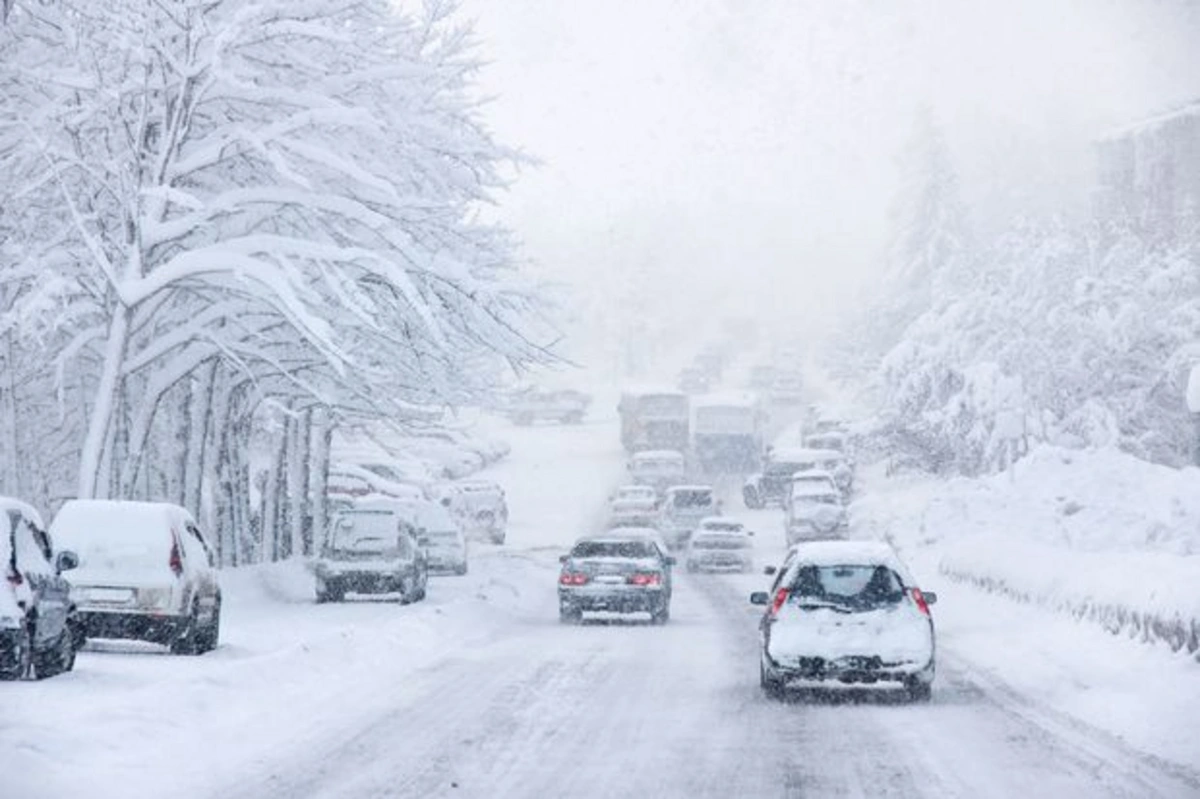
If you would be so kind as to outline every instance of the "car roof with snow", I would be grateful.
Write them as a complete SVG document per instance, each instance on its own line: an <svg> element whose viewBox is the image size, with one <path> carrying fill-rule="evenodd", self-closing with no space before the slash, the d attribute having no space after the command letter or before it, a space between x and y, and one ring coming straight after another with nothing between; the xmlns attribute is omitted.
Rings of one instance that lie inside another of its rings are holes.
<svg viewBox="0 0 1200 799"><path fill-rule="evenodd" d="M467 492L485 492L489 491L502 492L502 487L494 481L479 479L474 479L470 480L461 480L454 483L460 490Z"/></svg>
<svg viewBox="0 0 1200 799"><path fill-rule="evenodd" d="M885 542L859 540L857 541L819 541L799 543L790 548L789 554L794 556L793 567L806 565L825 566L869 565L886 565L907 578L907 569L893 548Z"/></svg>
<svg viewBox="0 0 1200 799"><path fill-rule="evenodd" d="M700 484L679 484L668 486L665 490L666 493L699 492L713 492L714 489L712 485Z"/></svg>

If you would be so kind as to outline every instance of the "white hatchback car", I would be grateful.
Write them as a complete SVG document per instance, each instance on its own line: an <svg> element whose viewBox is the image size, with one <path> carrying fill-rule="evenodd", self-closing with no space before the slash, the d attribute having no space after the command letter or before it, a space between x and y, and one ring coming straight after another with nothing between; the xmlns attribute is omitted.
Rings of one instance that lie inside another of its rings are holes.
<svg viewBox="0 0 1200 799"><path fill-rule="evenodd" d="M178 654L203 654L218 645L221 610L221 594L213 551L186 509L168 503L98 500L70 500L58 511L50 530L53 541L78 554L79 567L72 577L72 593L83 634L88 638L138 639L165 645Z"/></svg>
<svg viewBox="0 0 1200 799"><path fill-rule="evenodd" d="M894 683L905 688L913 701L929 701L935 670L935 633L929 606L936 602L936 594L921 592L893 549L882 542L828 541L801 544L792 548L776 576L771 592L752 593L751 603L768 607L761 622L760 680L764 693L777 698L787 687L856 686Z"/></svg>

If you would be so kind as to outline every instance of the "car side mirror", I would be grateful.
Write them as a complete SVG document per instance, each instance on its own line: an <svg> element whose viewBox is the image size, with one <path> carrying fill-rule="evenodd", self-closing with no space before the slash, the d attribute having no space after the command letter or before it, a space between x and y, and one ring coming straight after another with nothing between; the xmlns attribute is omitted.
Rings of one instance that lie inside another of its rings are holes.
<svg viewBox="0 0 1200 799"><path fill-rule="evenodd" d="M763 568L763 574L767 576L774 576L777 572L777 567L770 565Z"/></svg>
<svg viewBox="0 0 1200 799"><path fill-rule="evenodd" d="M922 595L927 605L931 606L937 603L938 598L936 592L922 592Z"/></svg>
<svg viewBox="0 0 1200 799"><path fill-rule="evenodd" d="M674 556L668 556L664 558L664 563L668 566L672 566L676 565L677 561Z"/></svg>
<svg viewBox="0 0 1200 799"><path fill-rule="evenodd" d="M559 562L563 564L565 564L568 560L569 559L568 555L561 555L559 558Z"/></svg>
<svg viewBox="0 0 1200 799"><path fill-rule="evenodd" d="M753 592L750 596L750 604L758 606L765 606L769 604L769 596L767 592L760 591L758 592Z"/></svg>
<svg viewBox="0 0 1200 799"><path fill-rule="evenodd" d="M79 564L79 558L75 552L68 550L59 551L55 559L55 565L56 571L60 573L78 568Z"/></svg>

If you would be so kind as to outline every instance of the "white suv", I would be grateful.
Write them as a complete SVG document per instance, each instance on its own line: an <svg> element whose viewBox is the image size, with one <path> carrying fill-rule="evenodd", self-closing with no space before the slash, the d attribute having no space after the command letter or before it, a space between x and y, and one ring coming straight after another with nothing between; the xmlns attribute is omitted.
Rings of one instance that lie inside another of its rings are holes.
<svg viewBox="0 0 1200 799"><path fill-rule="evenodd" d="M213 552L191 515L180 506L164 503L100 500L69 500L55 517L50 532L55 541L78 554L79 566L72 579L72 592L85 638L137 639L165 645L177 654L201 654L217 647L220 626L221 594Z"/></svg>

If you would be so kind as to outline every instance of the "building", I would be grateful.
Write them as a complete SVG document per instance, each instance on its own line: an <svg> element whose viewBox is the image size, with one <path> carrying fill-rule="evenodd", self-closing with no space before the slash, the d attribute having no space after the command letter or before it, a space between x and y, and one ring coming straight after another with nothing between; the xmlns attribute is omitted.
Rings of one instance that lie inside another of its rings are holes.
<svg viewBox="0 0 1200 799"><path fill-rule="evenodd" d="M1098 184L1095 199L1095 213L1100 220L1131 225L1150 240L1166 244L1175 242L1187 235L1195 235L1200 225L1200 100L1181 108L1111 132L1096 142Z"/></svg>

